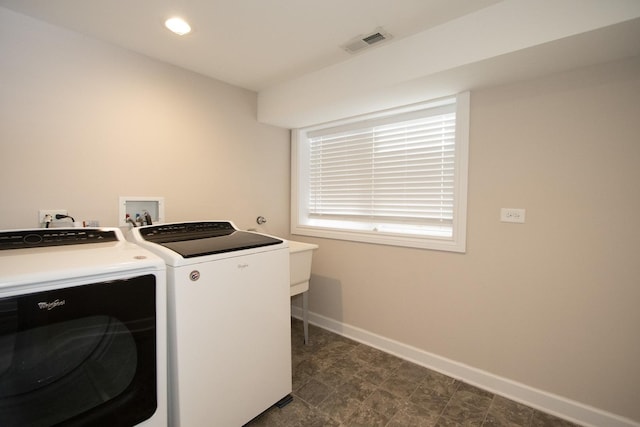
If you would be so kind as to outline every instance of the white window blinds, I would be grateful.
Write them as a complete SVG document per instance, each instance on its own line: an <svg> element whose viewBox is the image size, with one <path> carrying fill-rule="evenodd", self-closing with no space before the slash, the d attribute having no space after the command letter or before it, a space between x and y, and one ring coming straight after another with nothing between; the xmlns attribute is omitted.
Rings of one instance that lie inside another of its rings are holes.
<svg viewBox="0 0 640 427"><path fill-rule="evenodd" d="M292 134L291 233L303 235L370 243L461 252L466 250L466 213L470 94L466 92L451 97L438 99L329 123L294 130Z"/></svg>
<svg viewBox="0 0 640 427"><path fill-rule="evenodd" d="M308 213L311 218L353 221L363 220L383 224L450 225L453 219L454 197L455 142L456 117L455 103L444 106L309 132L307 136L309 144L309 182Z"/></svg>

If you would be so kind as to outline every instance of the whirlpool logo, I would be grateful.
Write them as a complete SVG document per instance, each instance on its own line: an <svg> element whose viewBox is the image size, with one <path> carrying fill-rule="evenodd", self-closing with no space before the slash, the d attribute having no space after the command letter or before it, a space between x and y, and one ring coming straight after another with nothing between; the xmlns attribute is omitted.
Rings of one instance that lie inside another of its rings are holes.
<svg viewBox="0 0 640 427"><path fill-rule="evenodd" d="M38 308L42 310L51 310L57 307L62 306L66 304L66 300L62 300L56 299L55 301L49 302L39 302L38 304Z"/></svg>

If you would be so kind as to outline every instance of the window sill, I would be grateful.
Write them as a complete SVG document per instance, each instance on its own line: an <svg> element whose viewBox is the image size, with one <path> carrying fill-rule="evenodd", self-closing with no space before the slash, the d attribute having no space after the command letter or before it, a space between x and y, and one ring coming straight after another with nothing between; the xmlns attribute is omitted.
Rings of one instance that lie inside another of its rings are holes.
<svg viewBox="0 0 640 427"><path fill-rule="evenodd" d="M461 239L456 240L449 237L435 237L431 236L427 237L405 235L372 231L362 231L333 229L304 226L299 225L297 226L292 226L291 234L297 235L351 241L375 244L433 250L463 253L466 251L466 242Z"/></svg>

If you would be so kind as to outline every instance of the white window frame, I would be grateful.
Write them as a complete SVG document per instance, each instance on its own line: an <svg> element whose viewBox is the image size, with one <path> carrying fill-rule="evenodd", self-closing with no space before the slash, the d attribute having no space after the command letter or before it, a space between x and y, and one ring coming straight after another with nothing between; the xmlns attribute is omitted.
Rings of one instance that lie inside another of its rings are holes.
<svg viewBox="0 0 640 427"><path fill-rule="evenodd" d="M469 142L469 122L470 92L465 92L454 96L435 100L334 122L300 129L292 130L291 195L291 234L379 244L465 253L466 249L466 225ZM308 134L323 129L376 119L427 109L431 109L454 102L456 114L453 207L452 230L443 235L432 227L429 231L418 234L387 232L366 226L356 226L349 229L335 227L311 219L308 213L309 151Z"/></svg>

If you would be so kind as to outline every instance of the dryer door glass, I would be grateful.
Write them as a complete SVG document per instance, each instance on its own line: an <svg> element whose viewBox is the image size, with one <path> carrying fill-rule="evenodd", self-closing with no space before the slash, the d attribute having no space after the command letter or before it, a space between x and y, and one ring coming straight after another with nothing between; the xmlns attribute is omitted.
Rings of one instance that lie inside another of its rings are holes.
<svg viewBox="0 0 640 427"><path fill-rule="evenodd" d="M155 303L155 276L147 275L130 279L91 284L0 299L0 426L65 426L86 425L99 426L134 425L150 417L156 410Z"/></svg>

